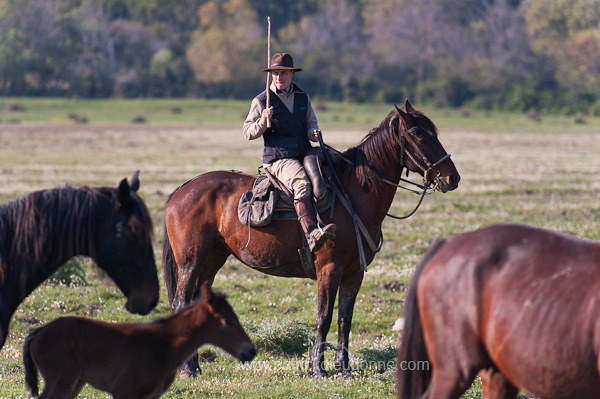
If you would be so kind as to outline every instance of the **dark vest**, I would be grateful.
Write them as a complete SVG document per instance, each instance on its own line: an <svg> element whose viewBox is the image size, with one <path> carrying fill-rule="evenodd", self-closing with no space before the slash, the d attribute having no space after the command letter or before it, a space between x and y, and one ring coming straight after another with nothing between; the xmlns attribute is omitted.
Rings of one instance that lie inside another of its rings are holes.
<svg viewBox="0 0 600 399"><path fill-rule="evenodd" d="M272 92L270 97L271 105L273 108L273 115L271 122L272 127L267 129L263 135L264 145L262 160L263 164L269 164L277 160L285 158L291 158L302 159L311 147L307 134L307 121L306 117L308 104L308 97L306 93L302 91L293 83L294 99L293 113L289 111L283 102ZM257 96L263 106L266 107L266 90Z"/></svg>

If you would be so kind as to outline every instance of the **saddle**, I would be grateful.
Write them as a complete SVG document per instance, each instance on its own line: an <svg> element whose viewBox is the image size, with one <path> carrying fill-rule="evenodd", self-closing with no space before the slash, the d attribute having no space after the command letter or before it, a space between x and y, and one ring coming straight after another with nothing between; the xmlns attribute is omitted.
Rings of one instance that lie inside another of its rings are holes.
<svg viewBox="0 0 600 399"><path fill-rule="evenodd" d="M247 191L241 196L238 206L238 218L242 224L253 227L262 227L268 225L274 220L297 220L297 215L294 206L293 194L274 176L265 170L265 174L257 177L251 190ZM315 147L304 157L303 165L313 187L313 195L319 214L330 208L334 201L334 196L326 181L331 172L330 168L325 166L319 148Z"/></svg>

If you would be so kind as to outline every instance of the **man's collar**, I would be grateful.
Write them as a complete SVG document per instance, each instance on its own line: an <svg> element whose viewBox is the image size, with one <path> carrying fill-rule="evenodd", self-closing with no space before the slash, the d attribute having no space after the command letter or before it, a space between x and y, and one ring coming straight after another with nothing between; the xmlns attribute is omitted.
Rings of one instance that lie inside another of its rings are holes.
<svg viewBox="0 0 600 399"><path fill-rule="evenodd" d="M277 94L280 95L284 94L288 97L292 94L293 94L296 89L296 86L293 81L286 90L281 90L277 89L274 83L271 84L271 91L273 91Z"/></svg>

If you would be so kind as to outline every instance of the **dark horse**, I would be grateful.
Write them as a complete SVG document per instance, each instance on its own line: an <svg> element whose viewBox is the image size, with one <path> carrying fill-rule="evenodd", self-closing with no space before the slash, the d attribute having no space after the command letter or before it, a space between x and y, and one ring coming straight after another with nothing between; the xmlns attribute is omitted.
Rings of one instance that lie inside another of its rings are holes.
<svg viewBox="0 0 600 399"><path fill-rule="evenodd" d="M165 238L163 252L163 265L170 303L173 311L179 310L198 296L201 282L207 280L211 282L228 257L232 255L250 267L269 275L303 278L307 277L299 258L297 249L302 246L302 232L298 221L276 221L265 227L252 229L250 242L248 238L248 228L239 222L237 214L238 201L243 193L251 188L255 177L240 173L225 171L214 171L199 176L185 183L173 192L167 202L165 212ZM414 109L407 100L405 106L406 112L396 108L356 146L346 151L342 156L352 163L339 162L337 172L358 216L375 242L380 241L382 223L392 203L403 168L419 173L435 183L438 190L445 192L456 188L460 179L458 172L438 139L435 125L422 113ZM314 255L318 293L316 337L311 356L312 369L317 376L325 376L324 364L324 346L331 322L336 296L339 290L337 369L349 375L348 343L355 300L363 279L364 271L360 264L358 247L352 217L338 200L334 206L334 216L328 211L321 216L326 223L336 223L338 231L334 241L330 240ZM196 374L197 358L187 363L187 373ZM376 254L365 245L366 260L369 264Z"/></svg>
<svg viewBox="0 0 600 399"><path fill-rule="evenodd" d="M202 300L169 317L144 324L126 323L111 323L78 317L62 317L34 331L25 340L23 354L27 384L34 397L38 397L38 369L45 381L45 386L40 398L75 398L87 382L97 389L110 393L114 399L150 399L159 397L171 386L179 366L196 351L199 346L206 344L218 346L243 362L251 361L258 352L240 324L235 313L223 295L212 292L207 284L202 284Z"/></svg>
<svg viewBox="0 0 600 399"><path fill-rule="evenodd" d="M89 255L114 281L127 298L126 309L133 313L146 314L157 305L159 291L157 274L151 240L152 223L145 205L137 194L140 183L136 172L129 182L124 178L117 188L84 186L80 188L66 187L37 191L13 201L0 206L0 349L6 340L10 319L19 304L60 266L75 255Z"/></svg>
<svg viewBox="0 0 600 399"><path fill-rule="evenodd" d="M536 397L550 399L599 398L600 391L600 243L548 230L528 226L507 224L493 226L447 239L432 246L417 269L405 305L405 325L398 361L398 399L422 398L441 399L458 398L468 389L476 375L481 372L485 399L516 398L519 388Z"/></svg>

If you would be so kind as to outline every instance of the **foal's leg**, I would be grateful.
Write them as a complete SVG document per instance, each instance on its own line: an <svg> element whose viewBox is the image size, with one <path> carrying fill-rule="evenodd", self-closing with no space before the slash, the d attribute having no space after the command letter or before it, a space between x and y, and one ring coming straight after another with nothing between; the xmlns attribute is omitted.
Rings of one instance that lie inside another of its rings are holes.
<svg viewBox="0 0 600 399"><path fill-rule="evenodd" d="M518 394L518 389L508 381L500 371L494 367L490 367L481 371L480 374L483 386L483 399L516 399Z"/></svg>
<svg viewBox="0 0 600 399"><path fill-rule="evenodd" d="M334 263L329 263L321 268L318 272L317 278L318 294L316 330L315 342L310 357L310 365L316 377L327 377L328 375L324 368L324 349L326 338L330 328L336 295L340 282L340 273L336 268Z"/></svg>
<svg viewBox="0 0 600 399"><path fill-rule="evenodd" d="M351 277L342 280L339 290L338 327L338 345L335 360L335 368L342 373L343 377L350 377L351 373L349 362L349 337L351 330L353 314L356 298L363 280L364 273L361 271Z"/></svg>

